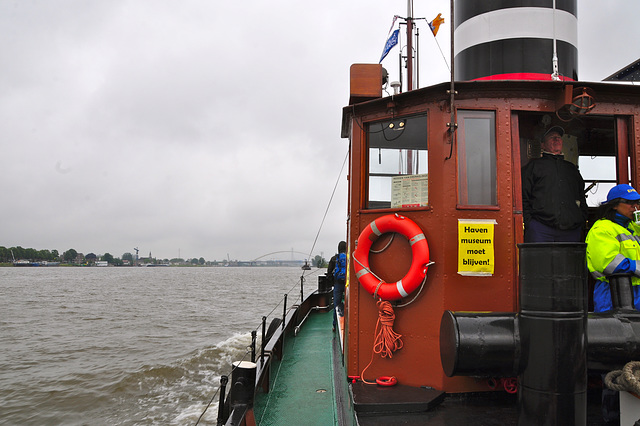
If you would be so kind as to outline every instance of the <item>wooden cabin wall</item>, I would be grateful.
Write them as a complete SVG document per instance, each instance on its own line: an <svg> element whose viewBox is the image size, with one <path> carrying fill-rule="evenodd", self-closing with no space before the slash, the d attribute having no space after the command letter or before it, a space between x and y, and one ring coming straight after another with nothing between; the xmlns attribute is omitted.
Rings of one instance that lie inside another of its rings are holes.
<svg viewBox="0 0 640 426"><path fill-rule="evenodd" d="M513 216L513 187L520 184L505 171L513 168L511 147L510 110L498 103L488 109L499 107L496 118L498 145L498 206L479 209L458 205L456 147L454 143L452 156L448 159L452 149L446 124L451 118L445 103L435 101L427 111L429 134L429 208L403 209L399 213L415 221L425 233L430 249L431 260L436 263L429 268L426 285L416 300L408 306L395 309L396 316L394 330L402 335L403 347L389 359L373 353L374 335L378 317L378 312L374 298L360 286L351 268L348 296L348 344L347 364L349 376L360 376L367 365L364 378L370 381L380 376L396 376L401 383L413 386L428 386L449 391L487 390L485 382L463 377L447 378L443 372L440 359L439 338L440 321L444 310L497 311L515 311L517 298L515 281L516 242L521 240L522 228L515 230ZM491 277L467 277L457 274L458 244L458 219L493 219L497 221L495 243L496 271ZM365 126L358 122L352 128L350 187L353 195L351 202L349 243L352 254L358 236L369 223L393 210L364 210L367 183L365 174L367 153ZM412 253L408 244L402 237L398 237L382 255L370 255L371 269L389 283L400 279L409 268ZM387 118L381 114L365 116L366 122ZM458 106L462 109L479 107L471 101ZM387 242L387 238L382 238L373 248L380 248ZM406 112L419 112L410 107Z"/></svg>
<svg viewBox="0 0 640 426"><path fill-rule="evenodd" d="M456 110L495 110L497 170L497 206L480 208L458 205L457 182L457 144L451 145L447 125L451 118L444 86L406 96L399 101L387 99L353 106L351 110L351 141L349 183L349 219L348 234L349 254L353 253L358 236L367 225L378 217L396 212L415 221L423 231L428 241L431 260L436 263L430 267L425 287L415 301L408 306L395 309L394 331L402 335L403 347L389 359L373 353L374 337L378 316L375 300L364 290L355 277L351 258L347 302L347 325L345 362L349 376L360 376L365 369L364 379L371 381L380 376L397 376L399 383L414 386L429 386L450 392L463 392L488 389L486 381L463 377L447 378L440 362L439 331L441 316L445 310L511 312L518 311L517 276L518 255L517 244L523 242L522 209L520 172L522 159L526 157L521 151L521 136L531 132L531 123L524 123L521 130L519 119L521 112L554 115L565 88L561 85L528 83L515 83L508 86L470 84L458 84L460 92L456 99ZM428 123L429 203L427 208L365 210L367 191L367 164L366 123L426 111ZM635 187L640 183L637 164L640 150L640 110L640 92L634 88L633 97L624 89L613 89L611 95L607 92L611 86L601 86L596 90L598 105L590 114L615 116L618 142L628 147L632 165L629 178ZM471 277L458 274L458 219L495 219L495 273L487 277ZM384 253L370 256L371 269L388 282L397 281L408 270L412 252L403 237L397 237ZM374 249L379 249L386 243L385 239L374 244ZM503 88L506 94L502 97L496 88ZM623 106L619 103L623 94L627 97ZM411 301L415 292L406 299Z"/></svg>

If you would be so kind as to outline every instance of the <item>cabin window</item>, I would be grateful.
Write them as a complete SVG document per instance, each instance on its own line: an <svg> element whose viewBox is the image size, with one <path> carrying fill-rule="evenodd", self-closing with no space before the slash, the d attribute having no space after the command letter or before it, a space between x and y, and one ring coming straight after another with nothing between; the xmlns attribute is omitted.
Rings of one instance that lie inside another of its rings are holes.
<svg viewBox="0 0 640 426"><path fill-rule="evenodd" d="M368 127L369 156L368 163L368 196L366 208L372 209L387 208L403 208L422 207L428 205L428 188L427 115L422 115L399 118L370 123Z"/></svg>
<svg viewBox="0 0 640 426"><path fill-rule="evenodd" d="M632 176L633 170L630 157L627 149L630 145L627 124L632 122L632 118L623 116L587 115L567 123L555 121L556 114L543 112L525 112L521 111L517 113L520 133L520 164L523 169L530 160L541 157L541 141L544 130L553 125L561 125L565 131L563 138L563 153L564 159L578 166L585 183L585 192L587 204L590 209L591 219L595 219L596 214L595 210L606 198L608 191L618 183L629 183L628 177ZM622 123L626 129L621 129L624 139L618 140L618 127ZM618 169L626 163L626 170Z"/></svg>
<svg viewBox="0 0 640 426"><path fill-rule="evenodd" d="M587 205L590 207L598 207L606 198L608 191L617 184L617 172L616 157L598 156L581 156L579 158L579 169L585 182L586 195Z"/></svg>
<svg viewBox="0 0 640 426"><path fill-rule="evenodd" d="M495 111L478 111L458 110L458 123L459 127L457 133L458 159L458 200L460 205L497 206L496 149L495 120Z"/></svg>

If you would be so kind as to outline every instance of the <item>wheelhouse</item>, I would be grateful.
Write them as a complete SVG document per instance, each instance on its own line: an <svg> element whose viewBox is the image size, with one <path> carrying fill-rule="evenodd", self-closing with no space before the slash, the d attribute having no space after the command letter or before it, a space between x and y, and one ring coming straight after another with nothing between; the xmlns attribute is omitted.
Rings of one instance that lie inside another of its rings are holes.
<svg viewBox="0 0 640 426"><path fill-rule="evenodd" d="M520 170L533 158L539 157L542 133L551 125L563 126L564 157L578 166L584 178L586 195L591 217L609 189L618 183L628 183L636 187L639 181L637 164L640 147L640 88L631 85L569 81L477 81L455 82L454 97L448 83L383 97L380 88L382 71L380 65L352 65L350 104L343 109L342 134L350 143L348 225L348 253L353 255L358 237L371 222L384 215L397 214L411 219L422 229L428 242L431 264L423 286L395 306L395 330L402 335L403 348L390 358L374 356L374 342L378 316L376 301L359 283L351 258L346 295L345 365L349 376L360 376L366 367L366 378L395 375L399 382L412 386L428 386L448 392L464 392L488 389L486 381L470 377L446 377L440 361L439 334L440 321L444 310L464 311L516 312L518 308L518 244L523 242L523 220ZM400 280L410 268L412 253L409 241L386 234L375 241L369 255L370 268L387 284Z"/></svg>

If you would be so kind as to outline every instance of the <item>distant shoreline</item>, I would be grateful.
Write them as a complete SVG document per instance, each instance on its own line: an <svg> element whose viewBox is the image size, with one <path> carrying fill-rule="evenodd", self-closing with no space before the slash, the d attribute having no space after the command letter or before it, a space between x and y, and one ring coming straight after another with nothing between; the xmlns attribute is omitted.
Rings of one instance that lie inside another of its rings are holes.
<svg viewBox="0 0 640 426"><path fill-rule="evenodd" d="M219 265L215 266L186 264L182 264L180 265L168 265L165 267L186 267L209 268L207 267L218 268L226 267L235 268L243 268L245 267L249 268L272 267L295 268L300 266L294 265L237 265L227 266ZM53 266L23 266L19 268L44 268L67 267L98 267L95 265L85 265L63 264ZM16 267L10 262L6 263L0 263L0 267ZM109 268L113 267L124 268L135 267L130 265L128 266L122 266L108 265ZM312 269L327 269L325 268L320 268L312 267ZM141 265L137 267L143 268L147 266Z"/></svg>

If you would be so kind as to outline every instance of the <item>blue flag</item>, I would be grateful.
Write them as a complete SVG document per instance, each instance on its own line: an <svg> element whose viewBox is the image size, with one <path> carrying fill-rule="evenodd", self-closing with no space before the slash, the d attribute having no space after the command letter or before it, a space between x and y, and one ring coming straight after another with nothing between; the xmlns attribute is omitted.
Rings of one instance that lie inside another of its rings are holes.
<svg viewBox="0 0 640 426"><path fill-rule="evenodd" d="M391 35L387 41L383 50L379 63L383 62L382 61L387 55L392 48L398 43L398 39L399 29L396 29Z"/></svg>

